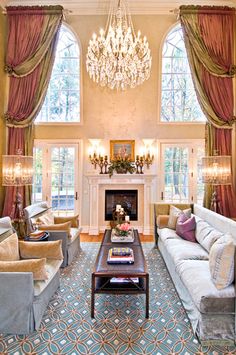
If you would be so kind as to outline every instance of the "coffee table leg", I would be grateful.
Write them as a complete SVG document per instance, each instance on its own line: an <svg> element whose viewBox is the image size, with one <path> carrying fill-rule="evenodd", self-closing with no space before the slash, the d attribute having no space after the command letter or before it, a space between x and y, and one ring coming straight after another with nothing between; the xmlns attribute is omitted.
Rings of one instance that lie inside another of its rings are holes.
<svg viewBox="0 0 236 355"><path fill-rule="evenodd" d="M147 274L146 277L146 318L149 318L149 274Z"/></svg>
<svg viewBox="0 0 236 355"><path fill-rule="evenodd" d="M92 278L91 291L91 318L94 318L94 311L95 295L95 276L96 275L92 274Z"/></svg>

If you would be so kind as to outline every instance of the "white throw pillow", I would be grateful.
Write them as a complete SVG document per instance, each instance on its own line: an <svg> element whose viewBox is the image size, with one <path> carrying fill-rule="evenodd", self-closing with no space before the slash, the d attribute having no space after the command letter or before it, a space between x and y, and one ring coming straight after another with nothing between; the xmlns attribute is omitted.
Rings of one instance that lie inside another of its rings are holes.
<svg viewBox="0 0 236 355"><path fill-rule="evenodd" d="M209 264L212 281L213 281L217 289L221 289L225 288L230 285L231 285L234 279L234 259L235 247L233 238L230 234L226 234L218 239L212 246L210 250L209 257Z"/></svg>
<svg viewBox="0 0 236 355"><path fill-rule="evenodd" d="M168 228L176 230L176 226L177 220L180 214L183 213L185 214L187 218L190 218L191 216L191 208L183 210L180 209L176 207L171 205L170 208L168 224Z"/></svg>

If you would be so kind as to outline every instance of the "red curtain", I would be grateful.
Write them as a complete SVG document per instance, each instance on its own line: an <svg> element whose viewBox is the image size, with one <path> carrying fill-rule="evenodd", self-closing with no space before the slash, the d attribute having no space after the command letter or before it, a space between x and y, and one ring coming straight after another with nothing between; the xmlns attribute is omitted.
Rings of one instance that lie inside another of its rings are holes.
<svg viewBox="0 0 236 355"><path fill-rule="evenodd" d="M32 131L33 120L43 103L53 64L58 35L62 19L62 12L63 8L61 6L27 7L20 7L7 7L8 34L6 62L6 69L10 76L8 107L5 115L8 129L8 154L15 155L20 150L22 154L28 155L32 155L33 140ZM14 219L18 219L19 217L13 207L15 198L15 188L7 187L6 192L3 213L4 216L9 215ZM23 207L30 203L29 198L30 194L27 188L20 187L23 199Z"/></svg>

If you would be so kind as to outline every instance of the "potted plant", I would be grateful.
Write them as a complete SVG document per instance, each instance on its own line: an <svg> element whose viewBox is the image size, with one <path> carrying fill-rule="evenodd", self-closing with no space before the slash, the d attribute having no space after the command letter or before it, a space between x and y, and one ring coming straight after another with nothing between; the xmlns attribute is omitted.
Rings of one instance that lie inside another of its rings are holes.
<svg viewBox="0 0 236 355"><path fill-rule="evenodd" d="M118 158L112 161L111 160L111 165L109 166L108 171L110 177L113 175L114 171L119 174L125 174L128 172L131 174L133 174L135 170L135 166L134 163L127 158Z"/></svg>

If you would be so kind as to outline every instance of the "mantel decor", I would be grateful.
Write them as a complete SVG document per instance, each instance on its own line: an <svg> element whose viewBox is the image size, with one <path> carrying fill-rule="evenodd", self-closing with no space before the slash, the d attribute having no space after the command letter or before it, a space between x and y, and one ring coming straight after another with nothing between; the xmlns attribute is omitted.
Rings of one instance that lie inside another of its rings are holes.
<svg viewBox="0 0 236 355"><path fill-rule="evenodd" d="M119 174L124 174L128 173L132 174L136 171L134 163L128 158L118 158L112 161L111 161L108 171L110 177L113 175L114 171Z"/></svg>
<svg viewBox="0 0 236 355"><path fill-rule="evenodd" d="M126 159L126 158L130 160L130 161L134 161L135 159L135 140L111 140L110 143L110 160L112 161L116 159L118 160L123 158Z"/></svg>

